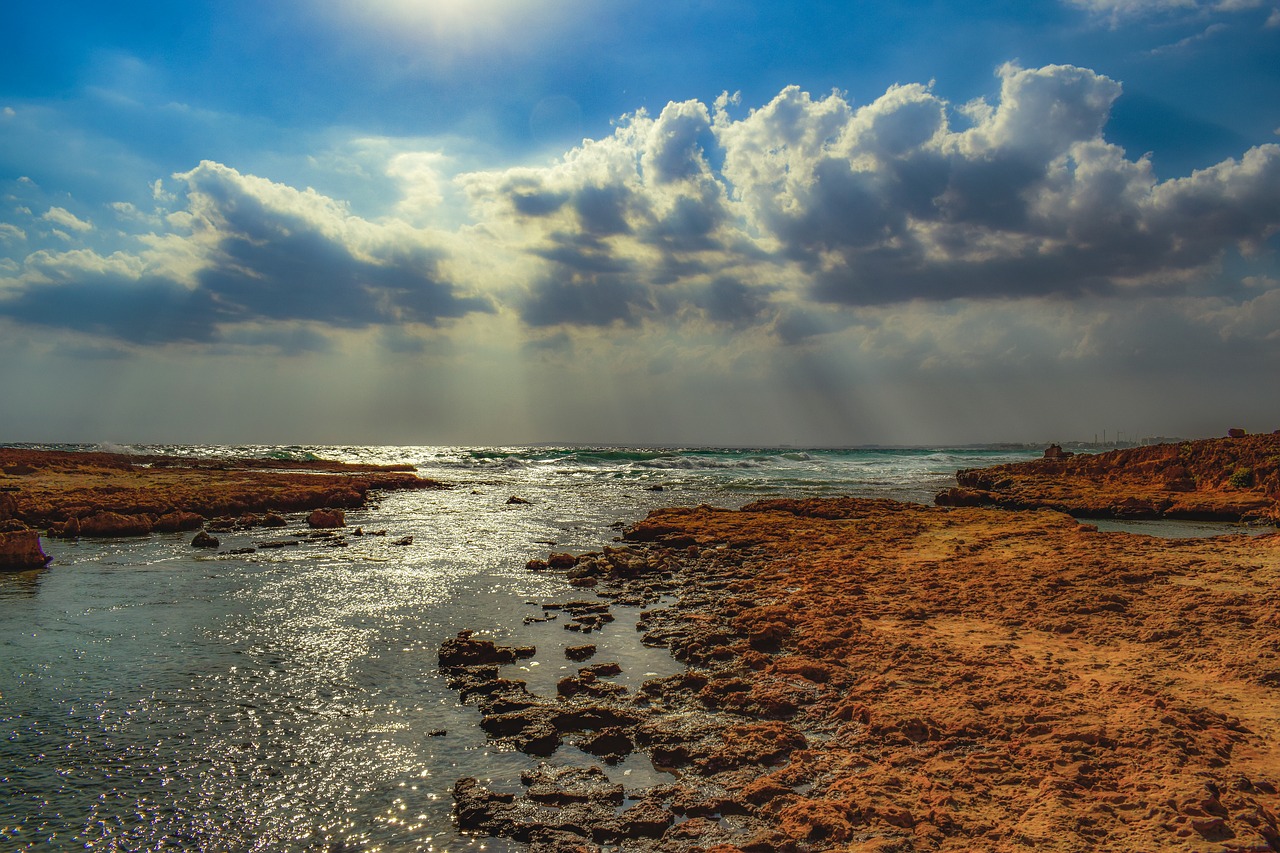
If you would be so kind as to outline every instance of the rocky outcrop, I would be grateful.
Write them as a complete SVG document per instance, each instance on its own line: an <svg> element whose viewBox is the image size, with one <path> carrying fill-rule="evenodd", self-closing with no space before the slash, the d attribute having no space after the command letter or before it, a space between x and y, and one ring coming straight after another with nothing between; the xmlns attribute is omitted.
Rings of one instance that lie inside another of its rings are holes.
<svg viewBox="0 0 1280 853"><path fill-rule="evenodd" d="M283 525L282 513L330 508L336 511L361 507L378 490L446 488L442 483L419 478L401 466L345 465L328 461L246 460L207 460L85 452L77 453L0 448L0 518L15 518L32 527L48 529L51 536L125 536L194 530L216 519L228 519L225 529Z"/></svg>
<svg viewBox="0 0 1280 853"><path fill-rule="evenodd" d="M211 549L216 549L221 545L218 539L207 532L202 530L192 539L191 546L196 548Z"/></svg>
<svg viewBox="0 0 1280 853"><path fill-rule="evenodd" d="M734 511L706 507L659 510L624 533L629 545L611 551L594 587L604 604L679 595L678 605L645 611L639 623L645 644L666 645L687 671L645 683L635 692L607 688L612 666L582 667L554 697L534 696L522 682L504 679L502 646L470 646L477 662L452 684L479 709L482 727L492 738L548 760L516 794L495 792L469 779L454 788L460 824L471 830L531 841L538 850L591 850L621 844L629 851L1021 850L1264 850L1280 848L1280 682L1279 535L1174 541L1098 531L1059 512L920 507L880 500L765 500ZM628 791L620 809L602 771L562 775L556 761L560 743L576 744L608 761L633 750L678 773L669 784ZM582 554L574 568L603 558Z"/></svg>
<svg viewBox="0 0 1280 853"><path fill-rule="evenodd" d="M992 505L1012 509L1051 508L1080 517L1143 519L1170 518L1191 520L1280 523L1280 435L1270 434L1185 442L1119 450L1098 454L1058 454L1027 462L958 471L958 487L942 491L934 500L938 506Z"/></svg>
<svg viewBox="0 0 1280 853"><path fill-rule="evenodd" d="M154 530L154 518L148 514L124 514L108 511L99 511L90 516L80 519L78 535L97 537L122 537L146 535Z"/></svg>
<svg viewBox="0 0 1280 853"><path fill-rule="evenodd" d="M315 509L308 515L307 522L311 528L320 529L333 529L345 527L345 515L343 511L338 509Z"/></svg>
<svg viewBox="0 0 1280 853"><path fill-rule="evenodd" d="M28 528L23 523L12 521L0 521L0 571L22 571L41 568L48 564L51 559L44 554L40 544L38 531Z"/></svg>

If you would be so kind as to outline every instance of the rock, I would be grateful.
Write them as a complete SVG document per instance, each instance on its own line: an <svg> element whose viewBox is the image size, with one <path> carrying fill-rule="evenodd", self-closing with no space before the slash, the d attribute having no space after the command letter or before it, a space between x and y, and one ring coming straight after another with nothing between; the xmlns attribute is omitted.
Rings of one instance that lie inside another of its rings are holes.
<svg viewBox="0 0 1280 853"><path fill-rule="evenodd" d="M635 746L626 729L621 727L606 727L583 739L578 745L587 752L602 758L610 763L615 763L624 758L634 750Z"/></svg>
<svg viewBox="0 0 1280 853"><path fill-rule="evenodd" d="M493 792L486 788L475 778L461 778L454 785L455 815L460 829L465 832L484 832L498 835L506 820L509 820L515 796L511 794Z"/></svg>
<svg viewBox="0 0 1280 853"><path fill-rule="evenodd" d="M80 532L80 519L74 516L72 516L64 521L55 523L50 526L48 532L51 537L72 538L79 536Z"/></svg>
<svg viewBox="0 0 1280 853"><path fill-rule="evenodd" d="M8 487L0 488L0 521L4 521L13 518L17 511L17 500L15 492Z"/></svg>
<svg viewBox="0 0 1280 853"><path fill-rule="evenodd" d="M261 525L265 527L276 528L287 526L287 520L282 516L274 512L269 512L261 518Z"/></svg>
<svg viewBox="0 0 1280 853"><path fill-rule="evenodd" d="M207 532L202 530L193 539L191 543L191 547L202 548L218 548L220 544L219 540Z"/></svg>
<svg viewBox="0 0 1280 853"><path fill-rule="evenodd" d="M576 803L604 803L614 806L621 805L625 797L625 786L612 782L600 767L554 767L543 762L534 770L521 772L521 780L528 788L527 797L535 802L560 807Z"/></svg>
<svg viewBox="0 0 1280 853"><path fill-rule="evenodd" d="M184 511L174 510L158 517L152 527L155 532L179 532L198 529L203 525L204 519L198 514Z"/></svg>
<svg viewBox="0 0 1280 853"><path fill-rule="evenodd" d="M572 568L577 565L579 558L575 555L564 553L550 555L547 561L548 568L562 570Z"/></svg>
<svg viewBox="0 0 1280 853"><path fill-rule="evenodd" d="M126 515L108 511L100 511L90 517L81 519L79 526L79 535L91 537L126 537L146 535L152 532L154 525L152 518L146 514Z"/></svg>
<svg viewBox="0 0 1280 853"><path fill-rule="evenodd" d="M573 661L583 661L593 656L596 652L597 646L593 644L585 644L576 646L567 646L564 651L566 658Z"/></svg>
<svg viewBox="0 0 1280 853"><path fill-rule="evenodd" d="M1242 438L1248 435L1247 431L1241 428L1232 428L1228 430L1228 437L1233 439Z"/></svg>
<svg viewBox="0 0 1280 853"><path fill-rule="evenodd" d="M643 800L620 814L622 837L628 839L647 838L656 839L662 836L675 820L675 816L670 810L662 808L660 804L647 800Z"/></svg>
<svg viewBox="0 0 1280 853"><path fill-rule="evenodd" d="M545 571L549 568L547 562L543 560L535 558L528 561L525 568L529 571Z"/></svg>
<svg viewBox="0 0 1280 853"><path fill-rule="evenodd" d="M952 487L938 493L934 499L934 503L939 506L966 507L974 507L992 504L996 503L994 495L984 490L961 487Z"/></svg>
<svg viewBox="0 0 1280 853"><path fill-rule="evenodd" d="M316 509L307 517L307 522L310 527L318 529L330 529L345 527L345 515L342 509Z"/></svg>
<svg viewBox="0 0 1280 853"><path fill-rule="evenodd" d="M39 532L15 521L0 522L0 571L22 571L41 568L47 565L51 559L43 553L40 543Z"/></svg>
<svg viewBox="0 0 1280 853"><path fill-rule="evenodd" d="M414 540L412 536L404 536L393 541L391 545L398 546L407 546L412 545Z"/></svg>
<svg viewBox="0 0 1280 853"><path fill-rule="evenodd" d="M972 506L972 491L981 494L980 504L994 504L1009 509L1050 508L1086 518L1157 518L1276 523L1280 516L1280 435L1248 435L1242 430L1233 430L1233 437L1137 447L1054 459L1049 465L1044 459L960 471L955 475L960 489L947 490L934 499L938 505Z"/></svg>
<svg viewBox="0 0 1280 853"><path fill-rule="evenodd" d="M526 505L530 504L530 501L513 495L506 501L506 505Z"/></svg>
<svg viewBox="0 0 1280 853"><path fill-rule="evenodd" d="M472 639L472 631L462 631L454 638L446 640L442 643L438 655L438 662L441 667L451 667L502 664L512 663L519 658L532 656L537 651L532 647L511 647L499 646L492 641Z"/></svg>

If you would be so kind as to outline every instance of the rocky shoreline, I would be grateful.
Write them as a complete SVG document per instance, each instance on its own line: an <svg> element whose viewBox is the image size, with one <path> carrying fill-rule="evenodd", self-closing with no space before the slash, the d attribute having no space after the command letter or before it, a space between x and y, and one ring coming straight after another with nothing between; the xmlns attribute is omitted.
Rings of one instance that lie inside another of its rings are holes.
<svg viewBox="0 0 1280 853"><path fill-rule="evenodd" d="M555 696L537 696L501 669L534 650L504 647L463 634L442 644L439 666L493 740L547 760L525 776L518 796L462 778L454 788L457 821L464 831L525 840L536 851L705 851L1148 850L1249 851L1280 850L1280 609L1273 593L1280 580L1280 534L1175 541L1099 531L1060 512L914 506L877 499L767 500L733 511L707 507L662 509L625 531L625 546L585 555L557 555L530 568L560 567L586 596L568 603L566 624L589 628L616 603L648 604L638 627L646 644L666 646L688 669L629 691L608 679L618 669L605 660L560 681ZM635 750L675 774L672 782L632 791L610 781L602 768ZM564 742L599 757L600 768L556 761ZM662 596L679 596L675 606L654 607Z"/></svg>
<svg viewBox="0 0 1280 853"><path fill-rule="evenodd" d="M0 570L30 570L49 563L39 544L40 530L53 537L139 536L157 532L206 531L283 526L280 513L323 512L310 525L319 528L341 526L341 510L365 506L377 491L448 488L443 483L418 477L410 466L353 465L325 460L219 459L0 448ZM198 541L197 547L208 547L213 537Z"/></svg>
<svg viewBox="0 0 1280 853"><path fill-rule="evenodd" d="M1082 518L1172 519L1280 524L1280 433L1181 442L1118 450L1097 454L1050 454L1041 460L957 471L958 486L937 495L935 503L952 506L997 506L1008 509L1053 508Z"/></svg>

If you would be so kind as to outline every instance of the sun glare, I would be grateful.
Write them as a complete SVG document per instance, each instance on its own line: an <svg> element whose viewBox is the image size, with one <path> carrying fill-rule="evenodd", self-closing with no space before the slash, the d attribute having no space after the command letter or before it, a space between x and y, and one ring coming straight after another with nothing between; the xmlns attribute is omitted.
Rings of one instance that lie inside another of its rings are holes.
<svg viewBox="0 0 1280 853"><path fill-rule="evenodd" d="M576 4L572 2L549 4L535 0L360 0L360 2L343 2L346 20L372 26L388 34L431 42L436 48L451 51L487 46L493 43L533 37L565 20Z"/></svg>

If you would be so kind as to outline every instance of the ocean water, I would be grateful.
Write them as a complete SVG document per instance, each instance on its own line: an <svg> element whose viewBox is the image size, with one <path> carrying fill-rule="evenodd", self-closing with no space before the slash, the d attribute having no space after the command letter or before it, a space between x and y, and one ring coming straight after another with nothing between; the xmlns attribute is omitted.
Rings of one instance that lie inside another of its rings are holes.
<svg viewBox="0 0 1280 853"><path fill-rule="evenodd" d="M343 548L295 536L301 544L235 556L192 550L189 533L114 540L44 541L54 563L43 571L0 575L0 850L402 851L523 849L513 842L465 837L452 826L451 787L460 776L475 776L514 792L533 759L486 743L474 709L460 704L435 670L438 643L465 628L500 641L537 645L539 654L505 672L544 692L572 668L561 649L583 639L552 622L524 624L524 616L542 616L541 605L583 597L556 575L529 573L525 562L553 551L597 551L655 506L710 504L732 508L763 497L853 494L927 503L962 468L1032 458L1040 449L790 450L148 446L106 450L415 464L421 475L450 483L449 491L384 493L374 508L348 513L348 525L376 535L348 536ZM616 607L618 620L591 638L602 647L595 661L620 661L628 685L680 670L666 652L636 642L635 613ZM608 770L616 780L637 789L664 779L641 755ZM286 530L219 534L224 550L248 547L306 530L297 516ZM590 765L599 761L566 744L553 760Z"/></svg>

